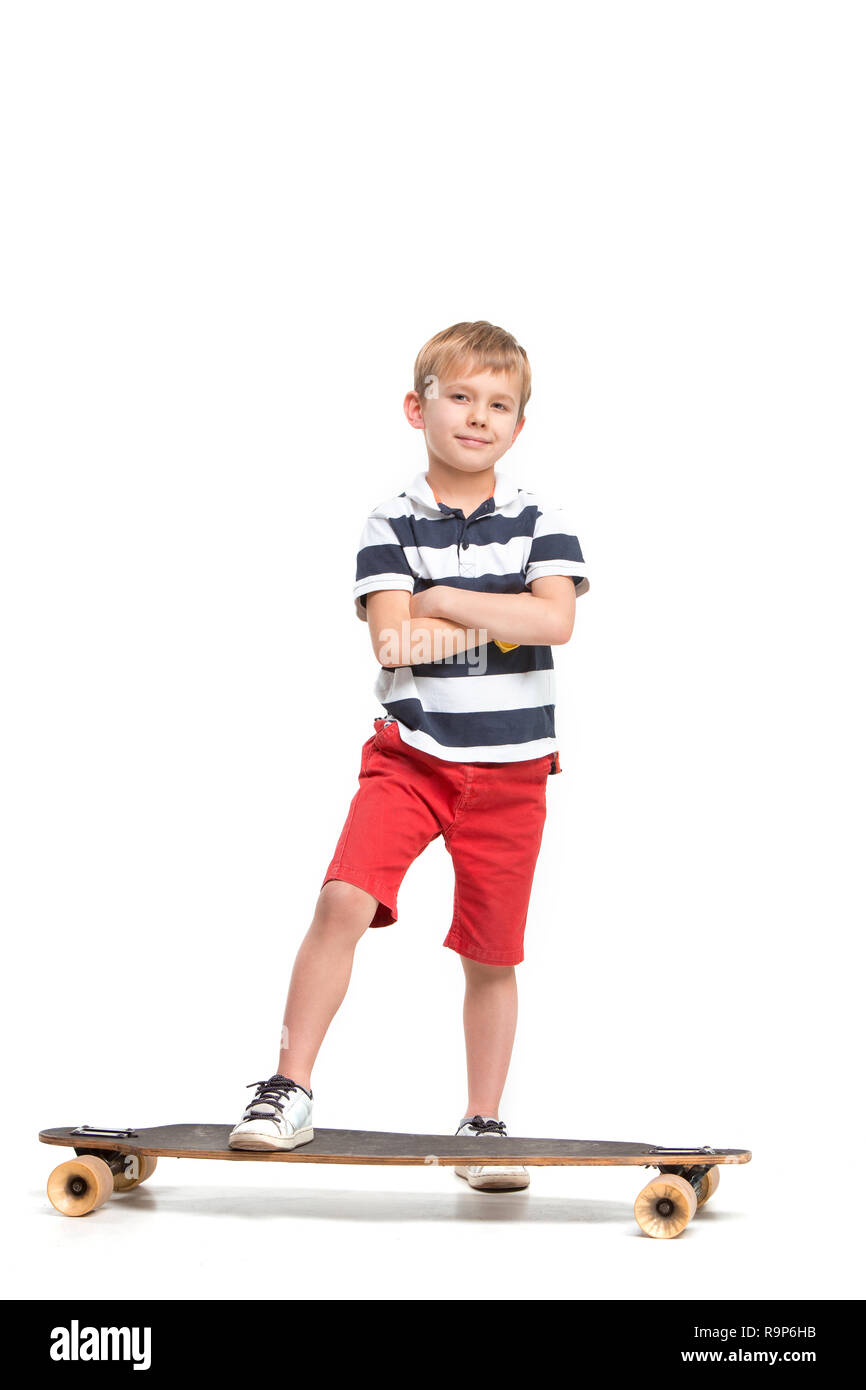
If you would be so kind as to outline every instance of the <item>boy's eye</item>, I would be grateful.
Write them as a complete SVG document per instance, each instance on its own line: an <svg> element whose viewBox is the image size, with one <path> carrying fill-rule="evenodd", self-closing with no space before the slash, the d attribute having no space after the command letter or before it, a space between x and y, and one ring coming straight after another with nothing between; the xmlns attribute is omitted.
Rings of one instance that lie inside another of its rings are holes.
<svg viewBox="0 0 866 1390"><path fill-rule="evenodd" d="M452 393L452 399L457 400L466 400L469 398L463 393ZM494 402L493 404L497 409L507 411L508 409L507 405L502 402Z"/></svg>

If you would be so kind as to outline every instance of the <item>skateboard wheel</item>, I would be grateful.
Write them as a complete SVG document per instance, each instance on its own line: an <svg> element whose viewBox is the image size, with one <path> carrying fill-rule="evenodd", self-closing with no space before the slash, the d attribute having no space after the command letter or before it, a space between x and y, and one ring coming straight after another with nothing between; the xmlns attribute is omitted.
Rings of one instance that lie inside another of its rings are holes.
<svg viewBox="0 0 866 1390"><path fill-rule="evenodd" d="M698 1209L705 1204L718 1188L720 1179L719 1164L711 1166L701 1180L696 1192Z"/></svg>
<svg viewBox="0 0 866 1390"><path fill-rule="evenodd" d="M48 1197L55 1209L67 1216L82 1216L96 1209L106 1201L113 1191L113 1175L109 1166L104 1160L94 1155L83 1155L59 1165L50 1175L47 1186Z"/></svg>
<svg viewBox="0 0 866 1390"><path fill-rule="evenodd" d="M120 1171L113 1174L113 1192L126 1192L135 1188L152 1176L157 1167L157 1160L156 1156L133 1154L124 1156L123 1167Z"/></svg>
<svg viewBox="0 0 866 1390"><path fill-rule="evenodd" d="M634 1205L635 1219L642 1230L651 1237L665 1239L679 1235L696 1211L698 1203L695 1191L686 1179L676 1174L663 1174L649 1183L639 1194Z"/></svg>

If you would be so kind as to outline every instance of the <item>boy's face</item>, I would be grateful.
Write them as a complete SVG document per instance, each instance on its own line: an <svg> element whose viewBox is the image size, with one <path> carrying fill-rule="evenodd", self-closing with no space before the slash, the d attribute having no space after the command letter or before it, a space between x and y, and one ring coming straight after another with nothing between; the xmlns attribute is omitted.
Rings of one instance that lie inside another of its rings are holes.
<svg viewBox="0 0 866 1390"><path fill-rule="evenodd" d="M458 367L433 384L436 394L419 398L415 391L408 393L404 405L407 416L415 428L423 429L430 458L465 473L480 473L492 468L512 445L523 426L525 420L517 418L520 390L520 378L517 372L470 371L466 366Z"/></svg>

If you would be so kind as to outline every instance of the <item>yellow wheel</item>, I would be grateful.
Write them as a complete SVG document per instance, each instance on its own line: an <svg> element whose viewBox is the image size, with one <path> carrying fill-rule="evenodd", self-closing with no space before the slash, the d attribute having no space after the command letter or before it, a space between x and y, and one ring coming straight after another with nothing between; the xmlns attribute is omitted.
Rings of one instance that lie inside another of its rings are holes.
<svg viewBox="0 0 866 1390"><path fill-rule="evenodd" d="M712 1165L702 1178L696 1194L698 1208L702 1207L717 1190L720 1178L719 1165Z"/></svg>
<svg viewBox="0 0 866 1390"><path fill-rule="evenodd" d="M132 1190L153 1175L157 1165L156 1156L131 1154L123 1156L123 1166L121 1170L113 1174L113 1192L126 1192Z"/></svg>
<svg viewBox="0 0 866 1390"><path fill-rule="evenodd" d="M96 1209L106 1201L113 1191L113 1175L109 1166L104 1160L94 1155L83 1155L59 1165L50 1175L47 1186L48 1199L58 1211L67 1216L82 1216Z"/></svg>
<svg viewBox="0 0 866 1390"><path fill-rule="evenodd" d="M685 1227L697 1209L697 1197L691 1185L686 1179L674 1174L662 1174L647 1185L638 1196L634 1205L635 1219L642 1230L651 1237L665 1239L677 1236Z"/></svg>

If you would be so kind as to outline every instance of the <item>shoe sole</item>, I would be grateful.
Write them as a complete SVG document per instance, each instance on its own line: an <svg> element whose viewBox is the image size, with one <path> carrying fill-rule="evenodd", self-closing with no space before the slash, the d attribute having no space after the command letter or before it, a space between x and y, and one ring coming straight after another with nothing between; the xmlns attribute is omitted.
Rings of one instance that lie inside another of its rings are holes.
<svg viewBox="0 0 866 1390"><path fill-rule="evenodd" d="M529 1184L529 1177L522 1179L504 1176L485 1176L471 1175L466 1169L455 1167L454 1171L455 1175L468 1183L476 1191L494 1191L503 1192L524 1190Z"/></svg>
<svg viewBox="0 0 866 1390"><path fill-rule="evenodd" d="M314 1131L312 1127L305 1127L289 1137L257 1135L253 1134L230 1137L228 1147L233 1149L259 1151L282 1151L289 1150L309 1142L314 1138Z"/></svg>

